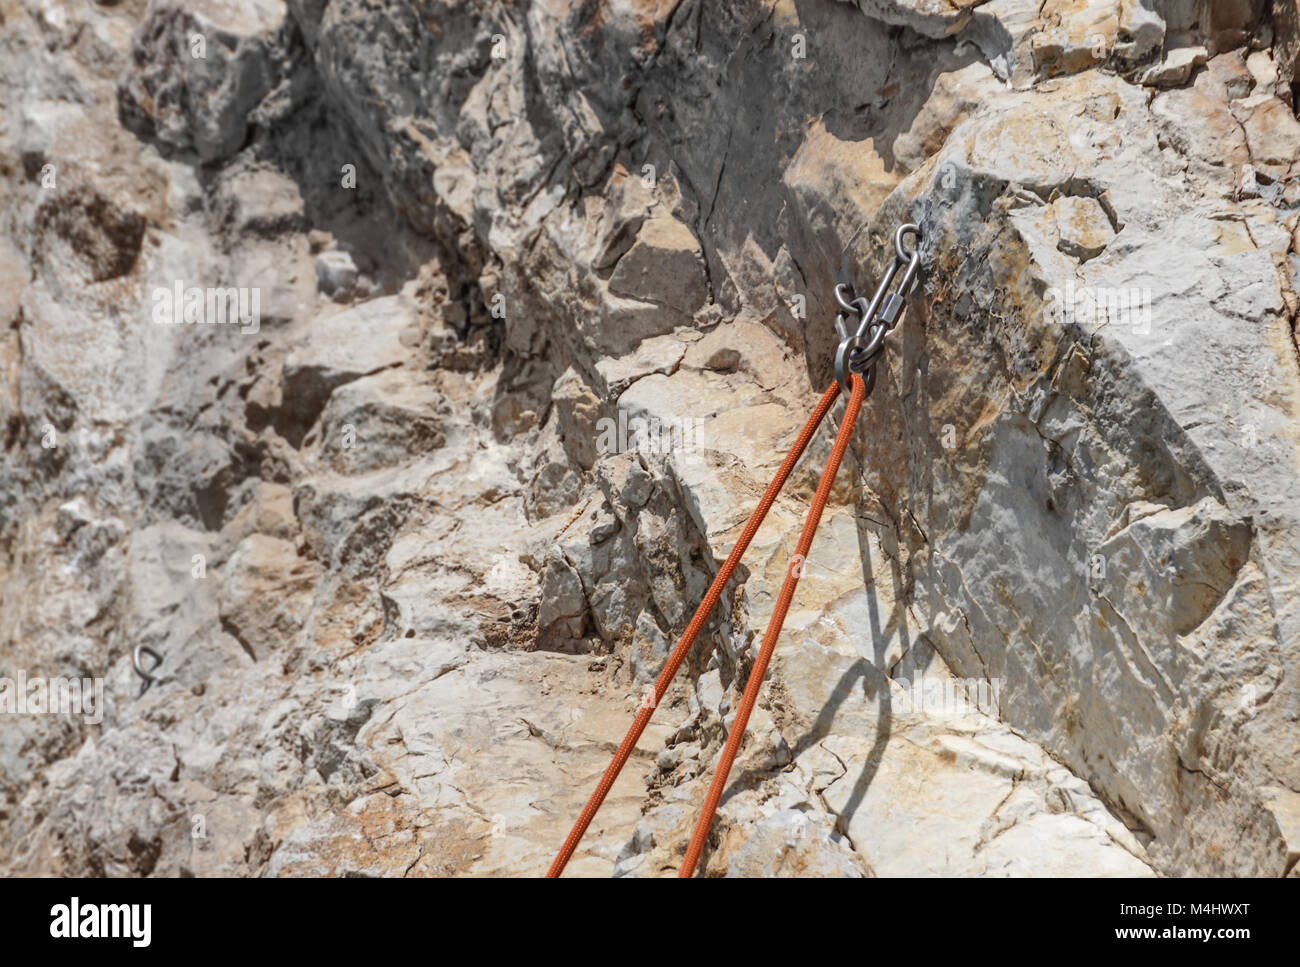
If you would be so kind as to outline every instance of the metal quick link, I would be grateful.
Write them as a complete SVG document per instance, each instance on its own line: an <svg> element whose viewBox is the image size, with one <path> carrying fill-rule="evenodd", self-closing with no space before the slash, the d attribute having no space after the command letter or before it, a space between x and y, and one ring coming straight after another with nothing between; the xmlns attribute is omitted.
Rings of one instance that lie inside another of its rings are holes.
<svg viewBox="0 0 1300 967"><path fill-rule="evenodd" d="M836 330L841 339L835 358L835 376L842 390L850 392L851 373L862 375L868 392L873 388L875 380L875 364L884 348L885 338L901 320L906 307L906 300L915 284L919 265L920 230L916 224L907 223L899 227L894 236L895 258L885 273L869 303L863 298L853 298L850 287L842 284L835 287L835 299L841 310L836 321ZM858 316L860 321L851 336L848 327L850 316ZM905 247L904 240L909 234L915 241L910 250ZM900 269L904 270L896 290L891 291L891 286L899 274Z"/></svg>

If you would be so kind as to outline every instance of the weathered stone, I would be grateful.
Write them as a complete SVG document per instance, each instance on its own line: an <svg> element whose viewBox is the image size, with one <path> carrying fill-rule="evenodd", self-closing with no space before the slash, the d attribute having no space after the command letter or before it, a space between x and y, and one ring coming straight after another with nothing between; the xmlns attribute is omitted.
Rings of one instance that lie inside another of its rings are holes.
<svg viewBox="0 0 1300 967"><path fill-rule="evenodd" d="M598 425L601 410L600 401L573 370L569 369L557 380L553 393L553 398L558 420L558 430L569 460L584 470L590 470L596 461L598 441Z"/></svg>
<svg viewBox="0 0 1300 967"><path fill-rule="evenodd" d="M1156 87L1179 87L1187 83L1195 69L1204 65L1208 54L1204 47L1183 47L1169 51L1163 62L1147 70L1142 76L1141 81L1144 85Z"/></svg>
<svg viewBox="0 0 1300 967"><path fill-rule="evenodd" d="M1109 218L1101 204L1094 198L1083 196L1066 196L1056 201L1052 206L1059 237L1058 246L1062 252L1081 261L1096 257L1103 251L1114 235Z"/></svg>
<svg viewBox="0 0 1300 967"><path fill-rule="evenodd" d="M641 226L631 247L617 262L609 279L611 292L640 300L669 305L688 315L692 314L704 304L708 297L707 281L699 245L687 227L677 220L668 216L648 218Z"/></svg>
<svg viewBox="0 0 1300 967"><path fill-rule="evenodd" d="M343 250L330 250L320 254L316 261L316 276L319 289L326 295L333 296L350 292L358 278L358 270L350 253Z"/></svg>
<svg viewBox="0 0 1300 967"><path fill-rule="evenodd" d="M187 0L153 0L130 51L134 70L126 76L119 102L124 122L132 130L167 149L208 162L225 159L239 148L245 137L252 110L278 81L274 50L276 33L287 15L282 0L218 0L193 4Z"/></svg>
<svg viewBox="0 0 1300 967"><path fill-rule="evenodd" d="M300 559L292 543L269 536L256 534L243 539L223 569L220 611L223 629L235 637L254 660L265 660L275 648L292 643L304 624L316 577L309 562Z"/></svg>
<svg viewBox="0 0 1300 967"><path fill-rule="evenodd" d="M1283 102L1275 97L1262 96L1235 103L1232 114L1242 123L1252 166L1275 173L1275 177L1284 177L1294 172L1296 160L1300 158L1300 122Z"/></svg>
<svg viewBox="0 0 1300 967"><path fill-rule="evenodd" d="M1289 86L1295 83L1300 76L1300 3L1295 0L1272 0L1272 8L1275 37L1276 60L1278 67L1278 81Z"/></svg>
<svg viewBox="0 0 1300 967"><path fill-rule="evenodd" d="M320 419L320 454L337 473L357 474L402 464L446 445L447 403L427 375L400 369L386 369L341 385L333 391Z"/></svg>
<svg viewBox="0 0 1300 967"><path fill-rule="evenodd" d="M300 337L284 359L277 409L282 434L296 445L313 424L336 388L357 379L400 364L412 356L412 351L402 342L402 333L417 322L414 311L400 295L372 300L362 305L322 315L311 327L302 327Z"/></svg>
<svg viewBox="0 0 1300 967"><path fill-rule="evenodd" d="M921 284L886 349L789 613L700 868L712 876L1296 875L1300 613L1300 375L1296 363L1295 4L1047 0L877 0L764 4L525 4L506 13L473 0L438 6L346 0L156 0L149 4L10 4L0 42L0 255L0 658L32 675L86 674L103 682L102 719L15 715L0 732L0 870L23 875L538 875L549 862L831 373L837 282L873 292L899 221L920 225ZM668 875L679 865L840 417L838 403L784 488L568 870L579 875ZM154 324L154 293L177 284L258 290L257 326ZM130 665L139 643L163 655L147 690Z"/></svg>
<svg viewBox="0 0 1300 967"><path fill-rule="evenodd" d="M541 588L541 604L538 616L539 627L544 635L572 638L578 638L582 635L587 607L581 582L574 570L562 556L556 554L549 558L543 573Z"/></svg>

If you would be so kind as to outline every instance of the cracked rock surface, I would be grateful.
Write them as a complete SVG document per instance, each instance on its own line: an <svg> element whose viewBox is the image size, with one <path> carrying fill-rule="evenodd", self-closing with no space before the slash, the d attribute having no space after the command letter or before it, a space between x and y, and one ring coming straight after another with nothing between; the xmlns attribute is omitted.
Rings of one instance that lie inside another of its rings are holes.
<svg viewBox="0 0 1300 967"><path fill-rule="evenodd" d="M102 679L100 718L0 711L0 872L105 875L541 875L832 371L836 282L872 292L900 221L921 226L921 284L890 344L809 558L700 868L706 876L1300 876L1300 362L1296 339L1300 258L1300 126L1295 113L1300 20L1294 0L776 0L631 0L610 4L468 0L0 0L0 677ZM569 867L572 875L666 876L681 861L843 407L818 433ZM183 321L189 288L257 295L225 321ZM131 668L139 645L163 657L147 689Z"/></svg>

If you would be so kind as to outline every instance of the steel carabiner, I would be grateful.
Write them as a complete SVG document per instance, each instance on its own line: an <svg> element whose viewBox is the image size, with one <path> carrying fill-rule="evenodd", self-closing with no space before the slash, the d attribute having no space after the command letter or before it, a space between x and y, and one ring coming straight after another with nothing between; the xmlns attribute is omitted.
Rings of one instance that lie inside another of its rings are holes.
<svg viewBox="0 0 1300 967"><path fill-rule="evenodd" d="M883 349L885 337L897 326L906 308L906 300L915 286L920 260L919 250L920 228L911 222L899 226L894 236L895 257L882 278L870 303L861 298L848 299L840 292L847 286L837 285L835 291L836 301L844 311L837 316L836 329L841 338L835 357L835 375L843 391L850 392L850 373L862 374L870 369L874 377L874 364ZM846 323L849 311L861 316L856 332L849 336ZM901 282L894 292L890 288L900 268L904 268ZM905 248L904 240L907 235L915 236L916 243L910 251ZM868 388L875 382L868 379Z"/></svg>

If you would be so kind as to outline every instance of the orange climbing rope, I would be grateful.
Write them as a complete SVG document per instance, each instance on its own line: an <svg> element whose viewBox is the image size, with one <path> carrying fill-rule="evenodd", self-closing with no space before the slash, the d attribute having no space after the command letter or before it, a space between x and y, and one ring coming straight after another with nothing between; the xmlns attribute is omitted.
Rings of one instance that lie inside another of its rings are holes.
<svg viewBox="0 0 1300 967"><path fill-rule="evenodd" d="M705 844L730 771L737 754L801 573L841 462L849 443L867 388L862 377L854 374L852 378L852 391L832 450L824 469L806 521L768 626L763 643L749 677L742 700L728 735L727 741L679 873L679 878L691 878Z"/></svg>
<svg viewBox="0 0 1300 967"><path fill-rule="evenodd" d="M919 248L905 249L904 240L909 235L921 241L918 226L905 223L894 235L895 260L885 273L871 302L844 296L847 285L836 286L835 297L842 311L835 323L841 339L835 358L836 381L827 389L782 464L654 684L653 693L640 708L628 732L550 868L548 878L558 877L564 870L716 604L753 537L807 445L842 390L851 395L768 626L679 873L680 878L691 878L700 858L731 769L738 752L809 551L863 403L875 382L875 365L887 336L901 318L919 268ZM846 324L853 315L859 316L859 327L851 334ZM902 269L901 283L896 292L889 291L896 275Z"/></svg>
<svg viewBox="0 0 1300 967"><path fill-rule="evenodd" d="M548 879L560 876L619 774L713 609L752 539L815 432L839 395L840 386L834 381L825 392L788 453L702 601L686 630L654 684L653 699L643 703L628 732L547 873Z"/></svg>

